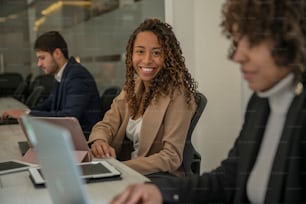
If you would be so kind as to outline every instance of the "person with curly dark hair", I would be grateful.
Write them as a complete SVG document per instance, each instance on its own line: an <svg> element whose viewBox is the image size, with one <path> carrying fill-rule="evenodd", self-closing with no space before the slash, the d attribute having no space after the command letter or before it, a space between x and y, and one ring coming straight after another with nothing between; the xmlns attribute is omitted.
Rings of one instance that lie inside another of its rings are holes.
<svg viewBox="0 0 306 204"><path fill-rule="evenodd" d="M111 204L126 203L130 204L137 203L155 204L162 203L267 203L306 203L306 92L303 87L305 86L306 34L306 0L227 0L223 7L223 20L221 24L224 33L233 43L229 53L230 59L239 64L243 77L254 92L249 101L246 111L242 129L226 159L221 162L220 166L208 173L204 173L200 176L181 178L167 178L156 180L150 184L134 184L130 186L123 192L114 198Z"/></svg>
<svg viewBox="0 0 306 204"><path fill-rule="evenodd" d="M104 157L111 156L124 161L125 164L144 175L151 175L157 173L163 173L178 176L184 176L184 171L181 166L183 157L183 151L187 134L191 119L195 112L197 105L197 84L187 69L180 45L170 25L157 19L147 19L139 25L131 35L126 48L126 79L121 93L114 99L110 109L105 115L103 119L94 126L89 138L89 142L92 152L95 157ZM127 140L132 142L131 148L126 148Z"/></svg>

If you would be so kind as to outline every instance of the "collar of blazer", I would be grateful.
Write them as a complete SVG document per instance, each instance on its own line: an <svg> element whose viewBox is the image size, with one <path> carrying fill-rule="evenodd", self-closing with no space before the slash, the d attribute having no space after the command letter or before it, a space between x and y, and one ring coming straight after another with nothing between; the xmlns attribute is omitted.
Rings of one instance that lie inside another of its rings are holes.
<svg viewBox="0 0 306 204"><path fill-rule="evenodd" d="M64 70L62 74L62 80L60 81L65 82L65 80L67 76L67 75L69 72L72 66L72 65L77 64L77 63L74 57L70 57L69 60L68 60Z"/></svg>
<svg viewBox="0 0 306 204"><path fill-rule="evenodd" d="M305 122L305 112L303 109L305 102L305 96L301 95L297 95L293 100L288 111L286 120L278 148L275 158L283 158L281 159L275 159L272 166L272 172L274 172L270 177L268 185L268 189L274 189L266 192L266 202L269 203L278 202L283 198L294 195L293 193L289 193L283 191L286 185L288 185L288 180L290 180L290 185L295 186L299 186L300 180L300 176L295 171L299 169L299 163L301 160L296 158L301 158L300 151L301 145L300 141L301 141L303 125ZM277 172L286 172L286 175L280 174Z"/></svg>
<svg viewBox="0 0 306 204"><path fill-rule="evenodd" d="M56 109L57 111L60 106L62 100L63 94L64 84L66 83L66 79L71 66L71 63L75 63L75 61L73 57L71 57L68 61L64 68L62 69L64 69L61 77L61 82L58 82L57 86L58 86L57 90L58 88L56 95L57 93Z"/></svg>
<svg viewBox="0 0 306 204"><path fill-rule="evenodd" d="M147 108L143 116L143 120L141 129L140 134L141 136L140 141L139 152L139 156L143 156L146 155L153 143L161 126L162 122L168 106L170 102L170 98L169 96L159 97L158 103L151 103ZM137 78L135 85L136 96L137 95L142 94L144 91L144 86L141 80Z"/></svg>

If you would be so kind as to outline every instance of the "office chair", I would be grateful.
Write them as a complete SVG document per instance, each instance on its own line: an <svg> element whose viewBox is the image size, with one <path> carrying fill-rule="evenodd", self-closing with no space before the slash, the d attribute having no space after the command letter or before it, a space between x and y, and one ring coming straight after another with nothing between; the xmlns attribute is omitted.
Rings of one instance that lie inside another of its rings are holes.
<svg viewBox="0 0 306 204"><path fill-rule="evenodd" d="M14 98L21 102L24 102L25 98L25 93L27 89L27 85L25 81L21 81L23 82L20 82L13 95Z"/></svg>
<svg viewBox="0 0 306 204"><path fill-rule="evenodd" d="M191 137L194 130L202 114L207 103L207 99L202 93L198 92L199 102L197 109L191 120L186 139L186 141L183 153L183 160L182 164L186 174L186 176L196 175L200 175L200 170L201 156L195 149L191 141Z"/></svg>
<svg viewBox="0 0 306 204"><path fill-rule="evenodd" d="M103 118L105 113L110 109L113 99L120 93L121 89L120 87L116 86L110 86L105 89L100 98L102 109L102 118Z"/></svg>
<svg viewBox="0 0 306 204"><path fill-rule="evenodd" d="M28 73L30 74L26 74L28 75L26 76L24 81L29 85L31 82L31 78L32 80L33 74L32 73Z"/></svg>
<svg viewBox="0 0 306 204"><path fill-rule="evenodd" d="M25 106L26 105L30 108L31 108L36 105L43 100L42 97L43 92L44 94L45 88L42 86L38 86L34 88L34 89L28 97L25 102Z"/></svg>
<svg viewBox="0 0 306 204"><path fill-rule="evenodd" d="M49 95L52 89L54 80L54 76L49 74L48 75L44 74L43 74L36 76L30 84L28 90L28 96L32 93L36 86L42 86L44 89L43 93L41 94L41 98L44 99L46 99Z"/></svg>
<svg viewBox="0 0 306 204"><path fill-rule="evenodd" d="M0 96L3 97L9 96L13 96L15 91L20 83L23 81L23 78L21 74L20 73L16 73L10 72L12 73L4 73L0 74Z"/></svg>

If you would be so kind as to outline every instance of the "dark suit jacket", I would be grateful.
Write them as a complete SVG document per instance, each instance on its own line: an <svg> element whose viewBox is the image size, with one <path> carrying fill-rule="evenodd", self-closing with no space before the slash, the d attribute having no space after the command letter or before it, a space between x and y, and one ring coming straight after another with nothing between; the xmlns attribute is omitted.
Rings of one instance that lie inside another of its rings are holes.
<svg viewBox="0 0 306 204"><path fill-rule="evenodd" d="M246 193L246 184L250 173L254 165L259 149L269 113L268 101L254 94L250 100L247 109L243 126L239 136L229 153L228 158L223 161L219 167L210 173L206 173L198 177L194 177L178 179L164 179L155 181L161 190L165 200L169 203L249 203ZM306 199L306 182L305 173L306 159L305 160L306 149L306 91L300 95L295 97L287 114L284 128L282 134L280 143L273 163L272 170L268 184L268 190L265 199L265 203L286 203L290 204L299 203L305 203Z"/></svg>
<svg viewBox="0 0 306 204"><path fill-rule="evenodd" d="M99 95L95 81L91 74L84 68L81 64L77 63L73 57L71 57L68 62L62 76L61 83L58 83L55 79L52 90L48 98L43 102L35 107L31 109L30 115L36 116L57 117L62 117L67 116L76 117L79 121L85 134L88 135L92 127L97 121L101 120L101 108Z"/></svg>

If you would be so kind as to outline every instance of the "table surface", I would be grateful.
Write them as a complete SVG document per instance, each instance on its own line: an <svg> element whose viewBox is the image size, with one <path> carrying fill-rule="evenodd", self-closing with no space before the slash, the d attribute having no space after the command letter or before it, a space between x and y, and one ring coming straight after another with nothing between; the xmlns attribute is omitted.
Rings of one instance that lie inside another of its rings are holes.
<svg viewBox="0 0 306 204"><path fill-rule="evenodd" d="M29 177L29 173L26 171L20 172L3 175L0 175L0 203L7 204L40 204L42 203L47 204L52 203L47 188L43 187L38 188L34 186ZM149 179L123 164L115 159L109 158L110 159L105 159L121 172L122 176L122 180L103 181L88 183L84 185L91 203L108 203L113 197L124 189L128 185L132 183L149 181ZM0 161L15 159L16 160L21 160L22 158L18 145L18 141L25 141L25 137L19 125L0 125ZM17 108L12 106L18 104L15 99L8 98L5 100L0 97L0 112L8 108ZM19 104L21 108L23 104Z"/></svg>
<svg viewBox="0 0 306 204"><path fill-rule="evenodd" d="M0 97L0 114L2 114L5 110L10 109L27 109L28 107L26 105L19 101L11 97Z"/></svg>

